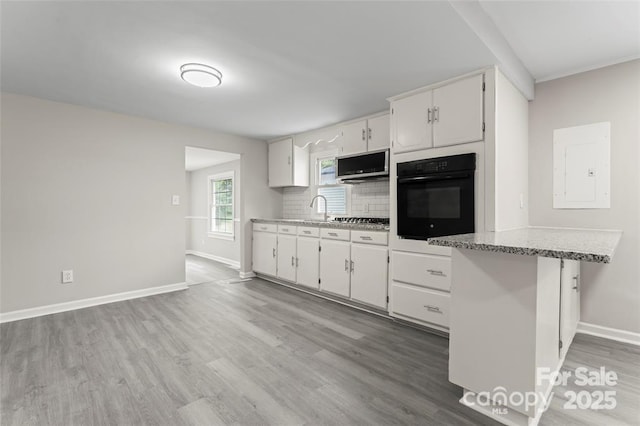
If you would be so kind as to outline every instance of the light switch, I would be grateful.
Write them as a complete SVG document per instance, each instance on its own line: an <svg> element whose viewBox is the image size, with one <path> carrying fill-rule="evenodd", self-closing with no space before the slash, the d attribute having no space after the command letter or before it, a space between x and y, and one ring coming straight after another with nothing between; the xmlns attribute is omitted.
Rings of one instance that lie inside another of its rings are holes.
<svg viewBox="0 0 640 426"><path fill-rule="evenodd" d="M179 205L180 205L180 196L178 195L173 195L172 198L172 205L176 206Z"/></svg>

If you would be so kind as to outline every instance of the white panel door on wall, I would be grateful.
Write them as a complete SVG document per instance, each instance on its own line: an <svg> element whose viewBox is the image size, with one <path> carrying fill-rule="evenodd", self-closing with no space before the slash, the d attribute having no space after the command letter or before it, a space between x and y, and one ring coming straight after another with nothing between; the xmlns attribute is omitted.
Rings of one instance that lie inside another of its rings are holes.
<svg viewBox="0 0 640 426"><path fill-rule="evenodd" d="M320 288L321 290L347 297L350 295L350 243L341 241L323 240L321 243L322 248L320 254Z"/></svg>
<svg viewBox="0 0 640 426"><path fill-rule="evenodd" d="M433 146L437 147L479 141L483 140L483 75L477 75L434 89L433 93L434 116L433 121Z"/></svg>
<svg viewBox="0 0 640 426"><path fill-rule="evenodd" d="M431 125L432 115L432 91L428 91L394 101L392 105L393 135L393 141L392 148L394 152L401 152L429 148L433 146Z"/></svg>
<svg viewBox="0 0 640 426"><path fill-rule="evenodd" d="M345 125L340 128L340 136L339 141L341 148L340 155L345 155L365 152L367 149L366 128L367 120L363 120Z"/></svg>
<svg viewBox="0 0 640 426"><path fill-rule="evenodd" d="M373 151L383 149L390 149L390 118L388 114L385 115L369 119L367 123L368 127L367 132L368 136L367 145L367 151Z"/></svg>
<svg viewBox="0 0 640 426"><path fill-rule="evenodd" d="M274 276L276 275L277 261L277 234L273 233L259 232L253 232L253 271L264 274Z"/></svg>
<svg viewBox="0 0 640 426"><path fill-rule="evenodd" d="M276 142L270 143L268 146L268 160L269 180L268 185L271 187L279 187L292 185L293 173L293 139L289 138Z"/></svg>
<svg viewBox="0 0 640 426"><path fill-rule="evenodd" d="M351 279L351 298L355 300L382 308L386 308L387 304L387 276L388 270L387 266L388 252L388 247L354 244L351 247L352 274Z"/></svg>
<svg viewBox="0 0 640 426"><path fill-rule="evenodd" d="M294 283L296 279L296 236L279 234L277 244L277 277Z"/></svg>
<svg viewBox="0 0 640 426"><path fill-rule="evenodd" d="M311 238L299 237L297 243L297 283L311 288L318 289L319 287L319 244L319 239L315 238Z"/></svg>

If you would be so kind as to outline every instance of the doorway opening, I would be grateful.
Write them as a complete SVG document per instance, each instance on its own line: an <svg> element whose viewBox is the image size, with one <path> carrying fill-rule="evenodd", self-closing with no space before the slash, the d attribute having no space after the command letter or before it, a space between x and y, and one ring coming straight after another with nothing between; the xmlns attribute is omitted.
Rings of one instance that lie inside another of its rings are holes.
<svg viewBox="0 0 640 426"><path fill-rule="evenodd" d="M185 214L185 261L186 281L188 285L199 284L237 277L240 266L242 231L240 224L240 204L242 187L240 178L241 158L240 154L224 152L196 147L185 147L185 183L186 187Z"/></svg>

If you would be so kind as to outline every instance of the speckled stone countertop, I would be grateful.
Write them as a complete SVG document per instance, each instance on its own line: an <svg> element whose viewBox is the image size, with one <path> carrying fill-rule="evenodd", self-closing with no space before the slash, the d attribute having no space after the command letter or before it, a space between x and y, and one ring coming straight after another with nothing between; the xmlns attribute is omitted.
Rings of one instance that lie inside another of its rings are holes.
<svg viewBox="0 0 640 426"><path fill-rule="evenodd" d="M525 255L567 259L600 263L610 263L622 234L621 231L598 230L559 228L544 228L530 227L508 231L475 233L433 238L427 240L429 244L439 246Z"/></svg>
<svg viewBox="0 0 640 426"><path fill-rule="evenodd" d="M255 218L250 221L256 223L261 223L284 224L300 226L311 226L323 228L344 229L359 230L382 231L389 232L389 226L380 224L352 223L335 222L329 221L327 222L314 220L296 219L257 219Z"/></svg>

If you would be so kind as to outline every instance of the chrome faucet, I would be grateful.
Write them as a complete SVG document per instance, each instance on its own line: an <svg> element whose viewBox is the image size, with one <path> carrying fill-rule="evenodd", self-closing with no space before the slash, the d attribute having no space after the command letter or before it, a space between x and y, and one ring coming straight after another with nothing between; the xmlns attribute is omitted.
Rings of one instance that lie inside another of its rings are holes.
<svg viewBox="0 0 640 426"><path fill-rule="evenodd" d="M319 198L322 198L324 201L324 221L327 222L328 220L328 216L327 209L328 205L327 204L327 200L325 196L321 195L317 195L313 197L310 204L310 207L313 208L314 201Z"/></svg>

